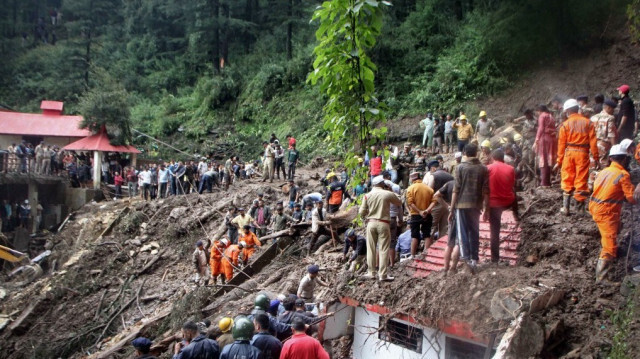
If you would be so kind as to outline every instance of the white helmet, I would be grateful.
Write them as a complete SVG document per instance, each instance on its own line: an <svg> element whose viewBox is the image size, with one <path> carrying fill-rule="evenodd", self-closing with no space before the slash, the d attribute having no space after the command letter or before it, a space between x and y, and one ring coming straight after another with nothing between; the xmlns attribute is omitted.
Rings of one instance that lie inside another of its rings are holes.
<svg viewBox="0 0 640 359"><path fill-rule="evenodd" d="M569 99L565 101L563 107L563 111L576 107L579 107L577 100L573 99Z"/></svg>
<svg viewBox="0 0 640 359"><path fill-rule="evenodd" d="M239 246L245 247L247 246L245 241L241 241L237 244L239 244Z"/></svg>
<svg viewBox="0 0 640 359"><path fill-rule="evenodd" d="M612 146L609 152L609 156L613 156L624 155L624 156L628 155L626 149L623 149L620 144L618 144L613 146Z"/></svg>
<svg viewBox="0 0 640 359"><path fill-rule="evenodd" d="M224 244L226 246L228 246L229 242L230 241L226 238L222 238L220 242Z"/></svg>
<svg viewBox="0 0 640 359"><path fill-rule="evenodd" d="M633 143L631 139L624 139L618 144L620 147L622 151L628 152L629 146Z"/></svg>

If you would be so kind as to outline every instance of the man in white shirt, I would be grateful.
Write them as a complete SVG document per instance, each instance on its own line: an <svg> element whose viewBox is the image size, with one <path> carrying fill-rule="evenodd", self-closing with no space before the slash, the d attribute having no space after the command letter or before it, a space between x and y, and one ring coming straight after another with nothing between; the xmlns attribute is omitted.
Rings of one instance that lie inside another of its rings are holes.
<svg viewBox="0 0 640 359"><path fill-rule="evenodd" d="M384 141L383 146L384 151L383 155L385 159L385 170L388 171L391 176L391 180L393 183L397 183L398 174L397 169L397 161L399 153L397 146L391 145Z"/></svg>
<svg viewBox="0 0 640 359"><path fill-rule="evenodd" d="M146 165L144 168L138 175L141 181L143 188L143 195L145 200L148 200L149 198L150 191L151 187L151 173Z"/></svg>

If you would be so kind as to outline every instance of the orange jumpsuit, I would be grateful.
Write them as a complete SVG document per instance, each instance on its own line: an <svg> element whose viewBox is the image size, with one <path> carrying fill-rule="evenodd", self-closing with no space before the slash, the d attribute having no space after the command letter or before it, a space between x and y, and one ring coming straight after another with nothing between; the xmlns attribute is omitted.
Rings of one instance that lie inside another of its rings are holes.
<svg viewBox="0 0 640 359"><path fill-rule="evenodd" d="M637 162L640 163L640 145L637 145L635 155L634 155Z"/></svg>
<svg viewBox="0 0 640 359"><path fill-rule="evenodd" d="M615 259L617 254L616 240L621 217L622 203L626 200L631 203L635 203L633 196L634 187L631 182L629 173L618 163L612 162L610 166L600 172L595 179L594 190L589 206L589 210L600 231L602 248L599 259Z"/></svg>
<svg viewBox="0 0 640 359"><path fill-rule="evenodd" d="M214 277L223 274L222 261L222 255L225 249L224 244L220 241L215 241L212 247L210 255L210 262L209 262L211 270L211 275Z"/></svg>
<svg viewBox="0 0 640 359"><path fill-rule="evenodd" d="M581 202L585 201L589 194L588 184L590 160L589 150L597 164L599 158L595 128L589 119L579 114L571 114L567 120L560 125L558 140L558 152L557 161L561 168L561 187L565 193L569 193L575 190L574 195L575 200Z"/></svg>
<svg viewBox="0 0 640 359"><path fill-rule="evenodd" d="M249 232L248 234L244 234L239 237L239 241L243 241L246 243L246 247L243 250L243 258L245 265L250 257L254 254L256 250L256 246L260 247L261 243L253 232Z"/></svg>
<svg viewBox="0 0 640 359"><path fill-rule="evenodd" d="M240 253L240 249L238 245L232 244L224 251L224 256L222 259L222 269L226 279L228 281L232 279L234 271L234 266L238 267L238 260Z"/></svg>

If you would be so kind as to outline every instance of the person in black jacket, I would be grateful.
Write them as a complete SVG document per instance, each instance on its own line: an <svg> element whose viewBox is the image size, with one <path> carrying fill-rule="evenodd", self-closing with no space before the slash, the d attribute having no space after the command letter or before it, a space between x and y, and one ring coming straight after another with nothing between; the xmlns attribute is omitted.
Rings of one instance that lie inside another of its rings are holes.
<svg viewBox="0 0 640 359"><path fill-rule="evenodd" d="M173 359L219 359L220 355L220 352L218 344L215 340L208 339L206 335L200 333L197 324L191 320L183 324L182 333L184 341L177 343L174 348L174 354Z"/></svg>
<svg viewBox="0 0 640 359"><path fill-rule="evenodd" d="M259 349L262 354L264 359L278 359L282 348L282 342L268 332L268 330L270 325L269 316L265 314L259 314L254 317L255 332L250 344Z"/></svg>
<svg viewBox="0 0 640 359"><path fill-rule="evenodd" d="M366 260L367 247L366 246L366 239L362 236L358 236L354 229L348 229L345 234L345 238L343 254L343 261L348 259L349 271L353 273L358 265L362 266L362 265ZM350 257L348 254L350 249L354 249Z"/></svg>
<svg viewBox="0 0 640 359"><path fill-rule="evenodd" d="M132 341L132 345L136 351L135 355L135 359L156 359L156 357L150 354L150 349L152 342L148 339L144 337L139 337Z"/></svg>

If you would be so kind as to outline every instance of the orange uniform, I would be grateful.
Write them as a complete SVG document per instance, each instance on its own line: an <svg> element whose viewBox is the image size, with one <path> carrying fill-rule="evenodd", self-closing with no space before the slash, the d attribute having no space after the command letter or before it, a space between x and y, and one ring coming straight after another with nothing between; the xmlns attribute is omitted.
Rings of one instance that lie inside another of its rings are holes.
<svg viewBox="0 0 640 359"><path fill-rule="evenodd" d="M246 264L249 259L254 253L256 249L256 246L259 247L261 246L261 243L253 232L249 231L249 234L244 234L239 237L239 241L243 241L247 244L243 250L244 263Z"/></svg>
<svg viewBox="0 0 640 359"><path fill-rule="evenodd" d="M600 255L600 259L614 259L617 253L616 240L621 217L622 204L625 200L631 203L635 203L633 196L634 187L631 182L629 173L618 163L612 162L610 166L600 172L596 178L594 185L594 191L589 206L589 210L600 231L602 248Z"/></svg>
<svg viewBox="0 0 640 359"><path fill-rule="evenodd" d="M215 241L212 247L210 255L210 262L209 262L211 270L211 276L215 277L223 273L222 265L222 261L223 253L225 249L225 245L220 241Z"/></svg>
<svg viewBox="0 0 640 359"><path fill-rule="evenodd" d="M636 148L636 150L635 155L634 155L637 162L640 163L640 146L639 144Z"/></svg>
<svg viewBox="0 0 640 359"><path fill-rule="evenodd" d="M224 255L222 259L222 269L226 279L228 281L232 279L234 270L234 266L238 267L238 259L241 251L238 245L232 244L224 251Z"/></svg>
<svg viewBox="0 0 640 359"><path fill-rule="evenodd" d="M589 194L588 183L590 159L589 150L597 163L599 158L595 128L589 119L579 114L574 113L561 125L559 130L557 163L561 166L561 187L565 193L570 193L575 190L574 195L575 200L581 202L585 201Z"/></svg>

